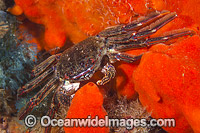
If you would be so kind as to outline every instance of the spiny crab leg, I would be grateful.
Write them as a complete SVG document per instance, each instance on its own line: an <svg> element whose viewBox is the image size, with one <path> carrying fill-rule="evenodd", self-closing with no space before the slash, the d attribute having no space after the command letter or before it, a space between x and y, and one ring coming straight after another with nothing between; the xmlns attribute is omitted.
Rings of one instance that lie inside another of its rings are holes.
<svg viewBox="0 0 200 133"><path fill-rule="evenodd" d="M152 38L147 39L143 40L135 41L137 42L131 42L131 41L127 43L121 44L122 43L118 44L113 44L113 49L116 51L124 51L132 49L136 49L140 48L149 47L155 44L166 42L170 40L185 36L191 36L195 34L196 33L192 30L186 29L182 29L180 30L176 30L163 36Z"/></svg>
<svg viewBox="0 0 200 133"><path fill-rule="evenodd" d="M186 29L183 29L179 30L173 31L167 35L158 37L152 38L147 39L143 44L144 44L148 46L152 46L152 45L160 43L169 41L170 40L185 36L191 36L195 34L196 33L192 30Z"/></svg>
<svg viewBox="0 0 200 133"><path fill-rule="evenodd" d="M133 30L120 35L114 36L107 38L108 43L119 43L117 44L122 43L120 44L131 42L129 41L135 42L140 41L138 40L144 39L144 38L153 34L162 27L171 21L177 16L175 12L171 12L173 13L167 13L169 14L163 13L166 15L162 15L162 17L157 18L156 21L150 21L153 22L148 25L145 25L145 27L141 27L141 26L136 29L133 28Z"/></svg>
<svg viewBox="0 0 200 133"><path fill-rule="evenodd" d="M52 78L37 94L32 98L30 100L27 104L25 109L20 113L19 118L21 120L26 116L28 112L32 111L32 110L35 106L39 105L40 102L52 91L57 87L56 82L59 80L55 78Z"/></svg>
<svg viewBox="0 0 200 133"><path fill-rule="evenodd" d="M118 53L113 53L109 54L109 56L111 59L111 61L115 62L116 60L119 61L124 61L128 63L131 63L135 61L140 60L143 54L136 56L130 55L126 53L116 52Z"/></svg>
<svg viewBox="0 0 200 133"><path fill-rule="evenodd" d="M60 103L56 100L57 98L56 99L57 95L57 91L56 91L53 96L52 99L51 105L49 110L48 110L47 114L52 120L54 118L55 114L55 112L57 112L60 106ZM51 129L51 126L49 126L45 128L45 133L50 133Z"/></svg>
<svg viewBox="0 0 200 133"><path fill-rule="evenodd" d="M56 91L53 96L50 108L48 112L47 111L47 115L52 119L54 118L56 112L57 112L61 105L68 106L69 106L71 100L73 96L68 94L64 91L63 91L62 87L58 87L56 90ZM50 133L51 129L51 126L49 126L45 128L45 133Z"/></svg>
<svg viewBox="0 0 200 133"><path fill-rule="evenodd" d="M43 79L44 79L50 74L53 72L54 72L54 67L53 67L49 69L42 74L36 78L32 80L23 86L18 90L18 97L23 95L24 94L25 94L31 91L35 88L37 87L35 86L38 86L41 81L42 83Z"/></svg>
<svg viewBox="0 0 200 133"><path fill-rule="evenodd" d="M45 69L48 69L46 68L53 64L53 62L59 58L61 54L55 54L57 55L53 55L48 58L44 61L38 65L34 67L33 74L34 72L35 77L38 77L30 81L19 89L18 92L18 97L22 96L22 95L27 93L31 91L35 88L50 74L55 70L55 67L52 67L47 70L44 72Z"/></svg>
<svg viewBox="0 0 200 133"><path fill-rule="evenodd" d="M48 67L55 61L59 59L58 58L62 55L60 54L55 54L57 55L53 55L48 58L44 61L39 64L40 65L35 66L33 70L34 76L38 76L39 75Z"/></svg>
<svg viewBox="0 0 200 133"><path fill-rule="evenodd" d="M125 31L134 31L142 28L143 27L147 26L152 23L153 23L161 18L162 18L167 15L172 14L168 11L164 10L160 12L159 11L155 11L148 14L146 15L148 16L143 16L132 22L126 25L125 26L124 24L122 29Z"/></svg>
<svg viewBox="0 0 200 133"><path fill-rule="evenodd" d="M164 11L160 12L156 11L157 12L153 12L144 17L141 17L134 21L126 25L122 25L110 27L99 33L98 36L103 37L108 37L120 35L126 33L128 33L130 30L132 34L134 32L132 31L137 31L138 29L142 29L141 28L146 26L160 18L170 13L169 11Z"/></svg>
<svg viewBox="0 0 200 133"><path fill-rule="evenodd" d="M103 85L107 83L113 78L115 77L115 71L116 73L114 66L110 64L107 63L104 67L101 72L105 74L105 75L102 79L97 81L98 86L99 85Z"/></svg>
<svg viewBox="0 0 200 133"><path fill-rule="evenodd" d="M156 32L165 25L171 21L176 17L177 17L177 14L175 12L171 12L173 13L170 13L162 17L149 25L139 30L136 34L131 37L131 40L137 41L139 39L146 37L155 33Z"/></svg>
<svg viewBox="0 0 200 133"><path fill-rule="evenodd" d="M63 87L58 87L56 91L53 96L50 109L47 114L48 115L52 118L53 118L55 112L57 112L57 109L61 106L59 105L63 105L66 106L70 104L70 100L72 99L71 96L72 95L70 95L61 88ZM76 89L77 91L77 88Z"/></svg>
<svg viewBox="0 0 200 133"><path fill-rule="evenodd" d="M64 106L69 106L70 104L70 102L73 98L75 94L69 95L66 93L62 91L64 90L59 90L57 93L57 98L59 102L60 103Z"/></svg>

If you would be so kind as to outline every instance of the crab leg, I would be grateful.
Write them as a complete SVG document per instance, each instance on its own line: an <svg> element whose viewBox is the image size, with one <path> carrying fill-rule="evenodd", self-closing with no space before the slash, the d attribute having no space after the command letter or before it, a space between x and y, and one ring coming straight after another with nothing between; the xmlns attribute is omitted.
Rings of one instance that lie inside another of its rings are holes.
<svg viewBox="0 0 200 133"><path fill-rule="evenodd" d="M57 91L53 96L52 99L51 106L47 113L47 114L52 120L54 118L55 114L55 112L57 112L60 106L60 104L56 99L57 95ZM51 126L49 126L45 128L45 133L50 133L51 131Z"/></svg>
<svg viewBox="0 0 200 133"><path fill-rule="evenodd" d="M136 34L131 37L133 40L137 41L137 40L145 37L151 35L156 32L165 25L174 19L177 15L175 12L171 12L173 13L170 13L161 18L157 20L153 23L139 30Z"/></svg>
<svg viewBox="0 0 200 133"><path fill-rule="evenodd" d="M115 71L116 73L114 66L110 64L107 63L104 67L101 72L105 74L105 75L102 79L97 81L98 86L99 85L103 85L110 81L111 79L115 77Z"/></svg>
<svg viewBox="0 0 200 133"><path fill-rule="evenodd" d="M140 59L141 59L141 58L143 54L136 56L130 55L125 53L121 53L120 52L116 53L113 53L109 56L111 56L111 60L126 61L124 62L131 63Z"/></svg>
<svg viewBox="0 0 200 133"><path fill-rule="evenodd" d="M70 105L70 102L72 98L72 96L70 96L64 92L63 93L63 88L62 90L60 86L56 91L54 95L53 96L50 109L49 110L47 113L48 116L52 119L54 118L55 114L55 112L57 112L61 105L68 106ZM45 133L50 133L51 131L51 126L49 126L45 128Z"/></svg>
<svg viewBox="0 0 200 133"><path fill-rule="evenodd" d="M159 17L157 20L150 23L144 27L138 27L138 29L134 29L131 31L127 32L124 34L119 35L111 37L108 38L108 42L111 43L115 44L118 43L118 44L123 43L127 43L131 41L135 41L136 42L142 39L145 39L145 37L149 36L155 33L156 32L165 25L171 21L177 16L175 12L171 12L173 13L167 13L169 14L162 15L162 17Z"/></svg>
<svg viewBox="0 0 200 133"><path fill-rule="evenodd" d="M28 112L32 111L32 110L35 106L39 105L42 100L52 91L58 86L54 84L59 80L55 78L51 79L37 94L36 94L33 98L29 99L31 100L27 103L26 107L22 112L21 114L20 112L19 118L20 120L24 118Z"/></svg>
<svg viewBox="0 0 200 133"><path fill-rule="evenodd" d="M54 71L54 67L53 67L49 69L42 74L36 78L32 80L26 84L18 90L18 96L20 96L24 94L29 92L35 88L37 87L35 86L38 86L41 81L42 83L43 79L44 79L50 74Z"/></svg>
<svg viewBox="0 0 200 133"><path fill-rule="evenodd" d="M185 29L181 29L181 30L174 31L173 30L171 34L159 37L151 38L146 40L143 44L147 45L148 46L152 46L152 45L160 43L169 41L170 40L185 36L191 36L195 34L196 33L192 30Z"/></svg>
<svg viewBox="0 0 200 133"><path fill-rule="evenodd" d="M57 98L59 102L60 103L65 106L69 106L70 105L70 101L71 101L73 96L71 96L75 94L69 95L66 93L62 91L64 90L60 89L57 93Z"/></svg>
<svg viewBox="0 0 200 133"><path fill-rule="evenodd" d="M120 35L124 33L127 33L128 31L132 31L133 34L133 31L136 31L147 25L149 25L149 23L151 23L164 16L170 13L169 11L164 11L160 12L156 11L157 12L153 12L144 17L140 17L140 18L126 25L122 25L110 27L99 33L98 36L103 37L108 37Z"/></svg>
<svg viewBox="0 0 200 133"><path fill-rule="evenodd" d="M166 42L170 40L185 36L191 36L195 34L196 33L192 30L186 29L180 29L182 30L178 30L174 31L167 35L153 38L145 39L147 40L134 41L122 44L114 44L113 50L114 49L116 51L123 51L132 49L136 49L140 48L149 47L155 44Z"/></svg>
<svg viewBox="0 0 200 133"><path fill-rule="evenodd" d="M49 66L50 66L56 59L57 61L60 56L60 54L55 54L57 55L53 55L48 58L44 61L39 64L40 65L35 66L33 70L34 76L38 76L39 75Z"/></svg>

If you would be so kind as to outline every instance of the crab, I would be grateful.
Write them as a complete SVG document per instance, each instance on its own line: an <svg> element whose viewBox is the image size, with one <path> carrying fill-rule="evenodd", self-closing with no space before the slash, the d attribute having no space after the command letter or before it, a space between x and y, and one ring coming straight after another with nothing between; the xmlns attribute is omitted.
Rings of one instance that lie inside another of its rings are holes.
<svg viewBox="0 0 200 133"><path fill-rule="evenodd" d="M131 63L142 58L142 54L137 56L131 55L123 52L132 49L137 49L151 46L156 44L161 43L177 38L184 36L190 36L194 35L194 31L187 29L178 30L162 36L152 38L149 36L155 33L155 32L174 19L178 15L174 12L164 11L154 11L149 14L127 24L123 24L107 28L96 35L95 36L91 36L68 49L67 49L62 53L56 54L51 56L41 63L39 65L35 66L33 71L35 76L35 78L26 84L18 90L18 96L21 96L33 90L46 79L48 81L44 87L28 102L24 110L20 113L19 118L22 119L30 112L32 111L34 107L41 103L41 102L46 96L52 92L54 92L52 100L51 106L48 112L48 115L53 118L55 113L58 109L61 104L66 104L70 98L78 89L81 81L89 80L93 75L97 71L101 69L104 76L102 79L97 81L97 85L103 85L105 84L115 77L116 70L112 64L118 61L123 61Z"/></svg>

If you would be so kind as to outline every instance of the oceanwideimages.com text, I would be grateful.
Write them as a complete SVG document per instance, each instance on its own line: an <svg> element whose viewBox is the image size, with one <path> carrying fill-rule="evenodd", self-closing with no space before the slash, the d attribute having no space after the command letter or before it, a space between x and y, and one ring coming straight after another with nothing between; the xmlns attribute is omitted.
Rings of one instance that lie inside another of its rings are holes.
<svg viewBox="0 0 200 133"><path fill-rule="evenodd" d="M131 118L125 119L116 119L110 118L107 116L103 117L105 118L100 118L97 116L96 115L93 119L90 115L86 118L76 118L56 119L52 119L48 116L42 116L40 120L41 126L45 127L49 127L50 126L54 127L58 126L61 127L65 126L66 127L124 127L129 130L133 129L135 127L153 127L157 126L162 127L175 127L175 119L149 119L151 120L143 119L135 119ZM29 127L33 127L36 123L36 118L32 115L28 115L25 119L25 125Z"/></svg>

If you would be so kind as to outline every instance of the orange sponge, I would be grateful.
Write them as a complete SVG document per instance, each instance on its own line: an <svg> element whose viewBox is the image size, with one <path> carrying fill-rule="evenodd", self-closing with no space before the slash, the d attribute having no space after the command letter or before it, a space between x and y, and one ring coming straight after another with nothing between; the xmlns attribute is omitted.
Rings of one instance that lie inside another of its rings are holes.
<svg viewBox="0 0 200 133"><path fill-rule="evenodd" d="M200 132L199 124L200 122L200 106L199 102L200 96L200 48L200 37L196 35L177 43L175 43L169 46L163 45L162 44L154 46L150 49L150 51L143 56L140 64L136 70L133 78L135 85L135 89L139 94L139 98L143 105L146 106L148 111L152 113L152 117L157 118L175 118L176 122L176 127L172 128L164 127L164 129L170 132L192 132L190 131Z"/></svg>
<svg viewBox="0 0 200 133"><path fill-rule="evenodd" d="M91 118L93 118L97 115L100 120L100 118L104 118L107 114L105 110L102 105L103 103L103 97L98 88L94 83L90 82L81 88L76 92L75 96L72 101L71 105L67 114L67 118L87 118L90 114ZM64 127L66 133L74 132L78 133L81 132L85 133L88 132L107 133L109 132L109 128L107 127L71 127L73 128Z"/></svg>
<svg viewBox="0 0 200 133"><path fill-rule="evenodd" d="M47 43L41 47L45 48L47 50L57 47L62 47L64 44L66 39L68 38L74 43L78 43L86 38L90 35L94 35L101 31L107 27L123 23L127 23L135 19L138 13L144 14L147 9L145 6L145 0L136 1L128 0L112 1L102 0L98 1L94 0L87 1L83 0L61 0L63 1L57 0L41 0L43 1L37 0L15 0L16 5L22 9L26 17L33 22L44 25L45 31L44 39ZM16 11L11 13L15 14L19 14L17 9Z"/></svg>

